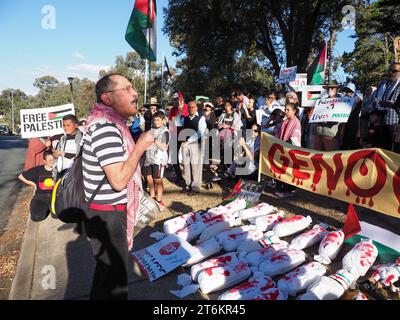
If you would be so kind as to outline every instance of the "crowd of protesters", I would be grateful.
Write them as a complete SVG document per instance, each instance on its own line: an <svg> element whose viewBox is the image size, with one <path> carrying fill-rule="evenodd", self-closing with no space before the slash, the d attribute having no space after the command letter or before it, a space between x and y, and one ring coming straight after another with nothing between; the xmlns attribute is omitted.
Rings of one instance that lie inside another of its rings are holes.
<svg viewBox="0 0 400 320"><path fill-rule="evenodd" d="M150 103L138 108L138 94L126 78L118 74L104 76L96 85L97 101L88 119L80 122L74 115L66 115L63 120L64 135L53 137L30 139L24 170L19 179L37 189L30 208L32 221L43 221L48 215L49 195L57 179L70 167L78 153L82 152L85 201L82 205L86 215L84 222L86 234L90 238L97 264L91 294L91 298L125 298L127 294L127 250L131 245L133 230L129 229L139 205L138 198L143 184L160 208L166 207L163 201L164 186L163 182L165 170L174 170L176 183L182 187L181 193L186 193L190 196L199 194L202 188L211 188L212 184L224 179L241 178L257 180L259 175L259 159L261 151L261 133L266 132L292 145L323 151L346 150L365 148L382 148L400 153L400 132L399 125L400 103L400 63L393 63L378 85L369 87L363 95L351 81L342 86L333 80L325 84L326 96L321 98L354 97L355 103L347 123L328 122L311 124L312 108L302 107L299 94L287 87L265 89L259 94L240 90L211 99L204 97L185 100L180 91L174 94L171 101L161 107L156 98L150 98ZM267 185L276 189L277 197L287 197L293 195L295 191L293 186L270 180ZM122 245L128 236L128 246Z"/></svg>

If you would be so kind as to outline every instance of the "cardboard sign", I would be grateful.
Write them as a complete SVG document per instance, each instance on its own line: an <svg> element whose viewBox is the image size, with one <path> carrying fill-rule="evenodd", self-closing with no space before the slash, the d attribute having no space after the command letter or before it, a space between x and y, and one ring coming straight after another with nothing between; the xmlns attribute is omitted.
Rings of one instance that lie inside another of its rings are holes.
<svg viewBox="0 0 400 320"><path fill-rule="evenodd" d="M296 91L294 92L301 92L307 85L307 73L298 73L297 75L296 73L296 78L295 80L290 82L289 85L291 87Z"/></svg>
<svg viewBox="0 0 400 320"><path fill-rule="evenodd" d="M321 99L321 97L325 95L326 94L326 90L325 89L324 90L322 85L308 85L303 89L302 94L302 107L314 107L317 101Z"/></svg>
<svg viewBox="0 0 400 320"><path fill-rule="evenodd" d="M264 189L265 183L267 182L260 182L249 180L244 179L240 179L239 181L233 189L231 194L226 198L223 200L227 200L235 198L242 198L246 200L247 201L254 203L258 202L261 195Z"/></svg>
<svg viewBox="0 0 400 320"><path fill-rule="evenodd" d="M294 67L282 68L280 71L279 80L278 78L278 83L288 83L295 80L296 79L297 67L298 66L292 66Z"/></svg>
<svg viewBox="0 0 400 320"><path fill-rule="evenodd" d="M346 123L355 104L355 98L345 97L340 98L331 98L318 100L316 104L312 115L310 119L309 123L332 122Z"/></svg>
<svg viewBox="0 0 400 320"><path fill-rule="evenodd" d="M169 236L158 242L144 249L142 249L132 253L133 257L139 265L141 269L148 277L151 282L165 275L180 266L184 264L195 254L194 249L188 242L174 235L169 235Z"/></svg>
<svg viewBox="0 0 400 320"><path fill-rule="evenodd" d="M71 114L75 114L74 105L72 104L67 104L58 106L46 108L26 109L20 109L21 129L21 135L23 139L32 138L43 137L47 137L56 135L60 134L64 134L62 119L65 115Z"/></svg>
<svg viewBox="0 0 400 320"><path fill-rule="evenodd" d="M142 231L141 230L145 228L149 223L155 219L160 212L158 205L156 204L154 200L147 192L143 192L141 197L140 198L140 202L138 212L135 221L134 236L135 236Z"/></svg>
<svg viewBox="0 0 400 320"><path fill-rule="evenodd" d="M357 150L324 152L293 146L263 132L261 138L260 172L273 178L309 191L381 212L400 219L400 155L383 149L365 149Z"/></svg>

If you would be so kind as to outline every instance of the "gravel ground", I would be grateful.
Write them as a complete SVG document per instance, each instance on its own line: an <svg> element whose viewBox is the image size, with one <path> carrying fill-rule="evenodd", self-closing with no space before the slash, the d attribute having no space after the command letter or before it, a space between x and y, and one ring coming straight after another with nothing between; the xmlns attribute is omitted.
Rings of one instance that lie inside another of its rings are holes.
<svg viewBox="0 0 400 320"><path fill-rule="evenodd" d="M28 187L23 187L21 190L14 207L11 213L6 227L0 237L0 300L8 300L9 293L11 288L13 278L14 278L24 234L28 217L28 212L25 208L29 208L29 203L33 193L33 189Z"/></svg>

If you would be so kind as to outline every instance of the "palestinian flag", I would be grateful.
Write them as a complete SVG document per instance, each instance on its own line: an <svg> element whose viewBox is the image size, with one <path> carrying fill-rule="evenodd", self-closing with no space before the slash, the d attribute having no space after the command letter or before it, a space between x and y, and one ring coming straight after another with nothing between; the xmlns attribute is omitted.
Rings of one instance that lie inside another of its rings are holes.
<svg viewBox="0 0 400 320"><path fill-rule="evenodd" d="M327 42L325 42L322 51L318 57L312 64L309 68L307 74L307 79L309 84L312 85L321 85L324 83L326 66L327 60Z"/></svg>
<svg viewBox="0 0 400 320"><path fill-rule="evenodd" d="M65 116L69 114L73 114L74 113L72 108L68 108L68 109L61 110L56 112L50 112L48 113L48 117L49 121L55 121L60 120Z"/></svg>
<svg viewBox="0 0 400 320"><path fill-rule="evenodd" d="M136 50L140 55L141 57L150 61L156 61L156 0L136 0L133 11L130 18L126 32L125 38L132 48Z"/></svg>
<svg viewBox="0 0 400 320"><path fill-rule="evenodd" d="M169 66L167 62L166 57L164 57L164 66L163 70L164 74L165 74L169 77L171 78L172 76L170 72Z"/></svg>
<svg viewBox="0 0 400 320"><path fill-rule="evenodd" d="M320 99L321 99L321 91L307 91L307 100L316 101Z"/></svg>
<svg viewBox="0 0 400 320"><path fill-rule="evenodd" d="M381 263L385 263L394 262L400 255L400 235L394 233L384 228L359 220L352 204L350 203L343 231L345 234L345 243L353 247L363 239L367 238L373 240L374 245L377 247L379 253L378 258Z"/></svg>

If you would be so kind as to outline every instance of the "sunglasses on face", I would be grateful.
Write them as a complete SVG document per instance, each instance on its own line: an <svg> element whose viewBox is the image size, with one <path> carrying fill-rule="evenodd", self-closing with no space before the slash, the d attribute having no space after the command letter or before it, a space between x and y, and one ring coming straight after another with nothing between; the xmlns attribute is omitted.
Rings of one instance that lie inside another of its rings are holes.
<svg viewBox="0 0 400 320"><path fill-rule="evenodd" d="M394 73L400 72L400 70L393 69L389 69L389 72Z"/></svg>

